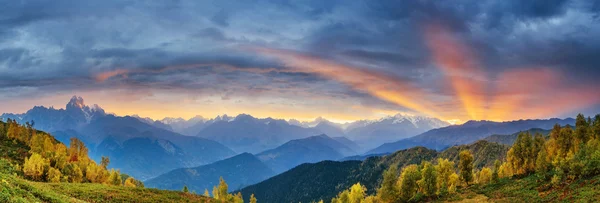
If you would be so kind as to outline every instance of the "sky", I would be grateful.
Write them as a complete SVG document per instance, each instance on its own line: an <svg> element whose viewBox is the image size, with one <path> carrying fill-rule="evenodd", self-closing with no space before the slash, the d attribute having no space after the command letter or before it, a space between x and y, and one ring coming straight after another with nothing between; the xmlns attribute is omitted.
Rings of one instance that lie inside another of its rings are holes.
<svg viewBox="0 0 600 203"><path fill-rule="evenodd" d="M531 118L571 117L580 112L590 116L600 112L600 2L592 0L466 0L452 1L290 0L199 1L195 0L158 1L118 0L91 1L39 0L18 1L0 0L0 35L0 112L23 113L35 105L63 107L73 94L118 115L138 115L152 118L230 115L245 113L260 117L308 120L321 116L336 121L347 121L378 118L400 112L435 117L456 123L472 120L490 120L501 121Z"/></svg>

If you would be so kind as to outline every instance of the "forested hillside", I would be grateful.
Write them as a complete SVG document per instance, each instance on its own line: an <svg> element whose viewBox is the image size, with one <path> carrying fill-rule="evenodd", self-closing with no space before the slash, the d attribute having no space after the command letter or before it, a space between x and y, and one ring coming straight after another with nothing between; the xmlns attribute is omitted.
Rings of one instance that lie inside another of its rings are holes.
<svg viewBox="0 0 600 203"><path fill-rule="evenodd" d="M465 200L475 202L491 201L510 202L590 202L599 201L600 194L599 187L597 182L600 174L600 114L592 120L581 115L577 116L575 128L568 126L562 127L557 123L551 131L549 138L545 138L541 133L537 133L533 136L528 132L520 132L513 146L507 151L505 159L498 159L494 161L493 167L484 166L478 167L476 161L477 153L472 152L477 148L470 148L456 149L459 153L457 162L450 161L453 159L438 159L436 164L425 160L420 165L412 164L400 169L393 165L383 173L383 180L374 195L370 195L369 190L359 181L330 200L334 203L359 202L413 202L455 200Z"/></svg>
<svg viewBox="0 0 600 203"><path fill-rule="evenodd" d="M368 158L364 161L345 161L341 162L333 161L325 161L313 164L303 164L297 167L260 183L245 188L240 190L244 196L251 194L255 194L258 199L267 202L297 202L295 201L308 202L321 199L329 200L335 196L336 194L358 182L369 188L378 188L381 183L383 172L389 167L394 166L401 168L411 164L418 164L425 160L429 160L434 161L438 158L446 158L452 160L458 160L458 154L454 153L458 149L471 149L477 156L477 162L482 165L488 166L492 166L495 160L494 157L502 158L508 149L508 147L495 143L491 143L484 141L480 141L469 145L459 146L448 149L447 151L439 152L422 147L417 147L399 151L389 155L378 157L372 157ZM374 194L375 190L366 190L366 194Z"/></svg>
<svg viewBox="0 0 600 203"><path fill-rule="evenodd" d="M102 158L102 162L98 164L87 156L87 146L76 138L72 138L68 147L58 141L50 134L34 129L32 125L20 125L11 119L6 122L0 121L0 178L0 202L213 202L217 200L232 202L241 200L241 194L235 195L227 194L227 184L222 180L218 187L226 190L215 190L215 194L220 194L222 198L211 198L207 195L198 195L192 194L188 191L178 192L144 188L143 183L126 174L122 174L119 170L109 169L110 160L107 156Z"/></svg>

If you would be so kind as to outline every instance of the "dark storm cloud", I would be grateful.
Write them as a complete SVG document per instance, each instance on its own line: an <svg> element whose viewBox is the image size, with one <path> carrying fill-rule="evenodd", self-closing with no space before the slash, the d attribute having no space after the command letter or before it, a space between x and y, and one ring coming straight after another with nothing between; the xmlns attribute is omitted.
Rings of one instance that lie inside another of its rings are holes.
<svg viewBox="0 0 600 203"><path fill-rule="evenodd" d="M389 107L390 105L366 94L312 73L295 71L280 61L248 50L243 47L259 47L284 49L308 53L312 56L362 68L418 84L424 89L447 96L449 90L440 88L444 80L432 59L432 53L423 35L429 25L439 25L471 49L480 64L492 75L523 67L543 67L559 71L573 83L598 84L596 79L600 74L600 60L597 56L600 51L600 19L600 2L591 0L482 0L439 1L427 0L401 1L392 0L332 1L311 0L307 1L279 0L228 1L194 1L188 0L153 2L132 0L120 1L113 0L99 1L34 0L0 4L0 84L6 88L30 87L42 91L113 88L208 89L213 88L231 92L225 98L238 94L243 87L275 92L287 88L295 91L304 90L313 94L323 93L369 100L369 104ZM106 78L98 80L98 74L105 74Z"/></svg>
<svg viewBox="0 0 600 203"><path fill-rule="evenodd" d="M228 19L229 21L229 16L225 11L223 8L222 10L221 10L211 18L211 21L218 25L225 27L229 26Z"/></svg>

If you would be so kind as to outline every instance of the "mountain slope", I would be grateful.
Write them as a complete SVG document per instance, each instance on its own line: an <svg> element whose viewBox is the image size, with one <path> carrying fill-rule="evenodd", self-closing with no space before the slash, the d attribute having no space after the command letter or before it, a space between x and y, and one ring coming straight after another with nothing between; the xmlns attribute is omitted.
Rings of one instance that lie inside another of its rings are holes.
<svg viewBox="0 0 600 203"><path fill-rule="evenodd" d="M191 168L187 168L177 169L161 175L145 182L146 187L174 190L179 190L185 185L192 191L200 193L206 189L211 190L213 186L219 184L219 178L222 177L227 181L230 190L240 189L245 186L257 183L275 175L273 171L253 155L248 153L244 153L233 157L207 165Z"/></svg>
<svg viewBox="0 0 600 203"><path fill-rule="evenodd" d="M338 142L343 144L349 148L357 152L361 151L361 147L359 145L345 137L333 137L331 138Z"/></svg>
<svg viewBox="0 0 600 203"><path fill-rule="evenodd" d="M214 141L197 137L185 136L149 125L131 117L122 117L106 116L95 120L84 128L80 130L80 134L87 136L88 143L93 147L92 154L97 160L101 156L109 156L113 158L112 164L115 167L136 175L143 180L147 179L177 168L198 166L216 161L234 154L230 149Z"/></svg>
<svg viewBox="0 0 600 203"><path fill-rule="evenodd" d="M287 170L303 163L313 163L325 160L337 160L347 155L353 154L355 152L345 145L325 135L321 135L290 141L274 149L265 151L258 154L256 156L276 172L279 173Z"/></svg>
<svg viewBox="0 0 600 203"><path fill-rule="evenodd" d="M374 154L391 152L416 146L423 146L434 149L440 150L451 146L470 143L484 138L494 134L510 134L517 132L534 128L550 129L557 123L562 126L567 124L574 125L575 120L571 118L563 119L555 119L543 120L523 120L504 122L480 121L470 121L461 125L455 125L442 128L434 129L413 137L390 143L387 143L367 152L367 154Z"/></svg>
<svg viewBox="0 0 600 203"><path fill-rule="evenodd" d="M309 202L313 200L329 200L341 191L346 189L358 182L366 186L368 194L373 194L379 186L382 180L382 174L384 170L395 164L400 168L412 164L418 164L425 160L434 160L437 158L447 158L453 160L457 160L458 156L454 151L458 149L470 149L476 158L475 162L479 165L491 166L496 158L501 158L506 154L507 146L495 143L490 143L485 141L481 141L472 144L449 149L449 151L439 152L422 147L417 147L398 151L389 155L378 157L370 157L363 161L345 161L341 162L333 161L327 161L311 164L303 164L283 173L257 184L245 188L239 191L246 197L251 194L255 194L258 199L267 202ZM292 194L288 191L294 191Z"/></svg>

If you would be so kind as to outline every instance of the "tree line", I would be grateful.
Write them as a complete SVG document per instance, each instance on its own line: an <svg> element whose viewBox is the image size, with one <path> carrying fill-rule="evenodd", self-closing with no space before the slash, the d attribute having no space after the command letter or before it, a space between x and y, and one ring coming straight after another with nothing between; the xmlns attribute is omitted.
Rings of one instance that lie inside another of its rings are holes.
<svg viewBox="0 0 600 203"><path fill-rule="evenodd" d="M102 157L100 164L89 158L87 148L83 142L76 138L71 138L69 147L58 141L51 135L41 131L35 130L33 122L28 122L23 125L19 124L14 120L8 119L6 123L0 121L0 136L7 139L11 139L15 142L20 142L24 143L30 148L29 152L29 156L25 158L23 165L16 164L15 169L22 172L23 176L27 179L34 181L58 183L60 182L79 183L99 183L118 186L135 187L144 187L143 183L125 174L121 174L119 170L107 169L110 162L109 157Z"/></svg>
<svg viewBox="0 0 600 203"><path fill-rule="evenodd" d="M532 135L528 132L521 132L507 153L506 160L496 160L492 168L486 167L477 170L473 165L474 158L469 150L460 151L458 164L448 160L439 158L433 163L425 161L418 165L414 164L404 167L400 174L396 163L384 171L382 183L374 195L367 195L367 188L358 182L350 188L341 192L330 201L334 203L381 203L404 202L418 202L432 200L456 193L457 188L467 187L473 184L495 184L502 178L520 178L530 175L534 175L545 181L549 181L553 186L558 187L576 179L600 175L600 115L596 115L594 119L579 114L576 119L575 127L569 125L565 126L555 125L547 137L539 133Z"/></svg>

